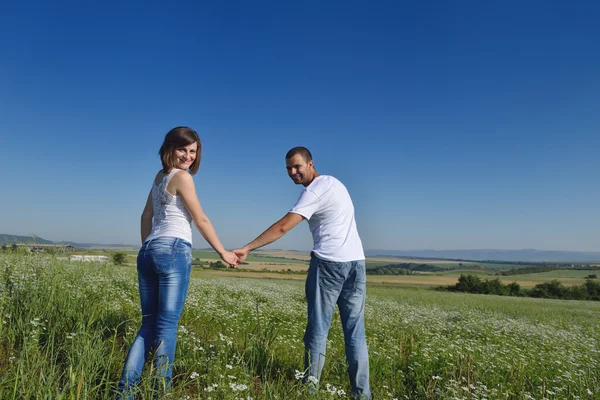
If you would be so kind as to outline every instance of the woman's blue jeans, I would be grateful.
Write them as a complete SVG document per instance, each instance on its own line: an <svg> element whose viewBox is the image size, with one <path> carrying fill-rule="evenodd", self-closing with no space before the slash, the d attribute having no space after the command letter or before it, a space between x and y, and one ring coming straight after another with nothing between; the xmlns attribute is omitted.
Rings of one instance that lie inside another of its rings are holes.
<svg viewBox="0 0 600 400"><path fill-rule="evenodd" d="M187 294L191 270L192 253L191 244L183 239L171 237L160 237L144 243L139 252L137 259L138 280L142 315L142 324L129 350L118 389L126 399L133 399L132 394L140 380L143 368L152 348L154 347L154 370L159 379L157 390L166 391L170 386L172 374L172 367L175 355L178 324L184 305Z"/></svg>
<svg viewBox="0 0 600 400"><path fill-rule="evenodd" d="M366 272L364 260L345 262L333 262L320 259L313 254L311 258L305 289L308 306L308 321L304 337L305 351L305 369L308 377L313 377L319 380L325 359L326 346L327 338L335 305L338 305L344 334L346 359L348 364L348 372L354 397L358 399L371 398L371 394L369 382L369 365L364 323L364 308L366 292Z"/></svg>

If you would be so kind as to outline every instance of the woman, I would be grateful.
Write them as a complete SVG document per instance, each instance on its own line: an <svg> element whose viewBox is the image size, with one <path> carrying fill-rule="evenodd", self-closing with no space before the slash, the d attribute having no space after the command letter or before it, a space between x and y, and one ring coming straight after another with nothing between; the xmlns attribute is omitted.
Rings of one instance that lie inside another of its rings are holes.
<svg viewBox="0 0 600 400"><path fill-rule="evenodd" d="M156 372L161 379L159 390L164 391L170 387L176 344L176 335L178 324L186 298L190 276L192 256L192 221L202 235L224 262L235 268L238 260L236 255L225 250L208 218L204 213L197 197L192 176L198 171L201 152L201 142L196 132L188 127L176 127L167 133L159 152L163 167L156 176L141 218L141 236L143 244L137 258L138 281L142 313L142 325L129 351L118 388L120 394L132 399L131 393L140 379L144 364L154 344L154 364Z"/></svg>

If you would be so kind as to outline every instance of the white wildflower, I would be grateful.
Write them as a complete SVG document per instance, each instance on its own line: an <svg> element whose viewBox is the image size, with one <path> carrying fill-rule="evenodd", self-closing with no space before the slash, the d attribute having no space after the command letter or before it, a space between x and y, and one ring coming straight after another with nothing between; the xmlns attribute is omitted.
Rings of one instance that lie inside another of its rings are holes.
<svg viewBox="0 0 600 400"><path fill-rule="evenodd" d="M230 386L233 391L240 391L247 390L248 387L244 384L241 384L231 383Z"/></svg>

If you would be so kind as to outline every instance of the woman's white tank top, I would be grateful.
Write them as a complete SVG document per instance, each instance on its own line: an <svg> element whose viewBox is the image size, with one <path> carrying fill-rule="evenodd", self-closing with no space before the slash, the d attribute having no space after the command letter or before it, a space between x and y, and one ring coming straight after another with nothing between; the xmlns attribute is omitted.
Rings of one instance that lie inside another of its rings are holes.
<svg viewBox="0 0 600 400"><path fill-rule="evenodd" d="M158 184L153 184L152 191L153 217L151 234L146 238L146 242L159 237L175 237L180 238L192 243L192 232L191 225L192 219L181 197L173 195L166 190L168 184L171 179L181 169L173 169L169 174L165 175Z"/></svg>

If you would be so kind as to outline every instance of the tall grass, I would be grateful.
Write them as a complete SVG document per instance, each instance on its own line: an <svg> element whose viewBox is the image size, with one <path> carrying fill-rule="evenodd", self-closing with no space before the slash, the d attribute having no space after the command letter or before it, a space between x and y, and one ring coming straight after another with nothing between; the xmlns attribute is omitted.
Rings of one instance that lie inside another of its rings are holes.
<svg viewBox="0 0 600 400"><path fill-rule="evenodd" d="M369 287L366 312L373 392L377 399L600 399L600 304L589 302L569 302L444 293L422 290ZM77 263L37 254L1 254L0 262L0 399L112 399L127 350L140 324L135 268L109 264ZM303 346L306 307L301 283L223 278L197 279L192 280L179 331L172 399L295 399L307 396L301 383ZM338 321L333 321L321 387L316 399L346 398L350 392L346 371L342 331ZM153 394L152 372L148 364L138 398L151 398Z"/></svg>

